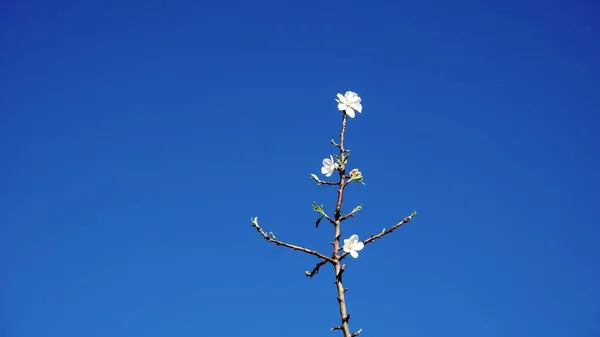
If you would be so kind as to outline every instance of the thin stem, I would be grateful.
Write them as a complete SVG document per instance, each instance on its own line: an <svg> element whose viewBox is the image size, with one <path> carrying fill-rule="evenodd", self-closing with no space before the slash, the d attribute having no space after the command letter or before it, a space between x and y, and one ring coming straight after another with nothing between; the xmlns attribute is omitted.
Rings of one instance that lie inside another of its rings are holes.
<svg viewBox="0 0 600 337"><path fill-rule="evenodd" d="M335 260L322 254L315 250L304 247L284 242L275 238L275 237L271 236L264 231L261 227L256 224L252 224L263 237L264 239L277 245L283 246L291 249L295 251L301 251L308 254L315 256L332 263L336 262Z"/></svg>

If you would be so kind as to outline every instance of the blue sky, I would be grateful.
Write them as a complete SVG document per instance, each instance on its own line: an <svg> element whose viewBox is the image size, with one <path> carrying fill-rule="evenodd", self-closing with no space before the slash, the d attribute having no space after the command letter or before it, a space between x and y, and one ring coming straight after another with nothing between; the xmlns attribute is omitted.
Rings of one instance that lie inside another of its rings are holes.
<svg viewBox="0 0 600 337"><path fill-rule="evenodd" d="M322 159L335 152L328 141L339 134L340 113L334 100L336 93L354 90L363 98L364 111L348 123L347 146L353 152L350 165L363 171L367 186L355 185L347 190L346 210L363 202L363 211L346 225L344 233L367 237L418 209L415 221L363 250L359 258L349 260L345 282L352 329L364 328L363 336L597 336L600 332L599 188L600 64L598 4L592 1L302 1L25 1L4 1L0 6L0 287L0 335L8 337L253 336L335 336L327 329L339 323L332 269L326 268L312 280L302 276L317 260L267 243L250 226L251 215L279 238L328 252L333 229L324 224L316 231L311 203L315 200L331 212L335 199L335 189L315 186L308 175L319 172Z"/></svg>

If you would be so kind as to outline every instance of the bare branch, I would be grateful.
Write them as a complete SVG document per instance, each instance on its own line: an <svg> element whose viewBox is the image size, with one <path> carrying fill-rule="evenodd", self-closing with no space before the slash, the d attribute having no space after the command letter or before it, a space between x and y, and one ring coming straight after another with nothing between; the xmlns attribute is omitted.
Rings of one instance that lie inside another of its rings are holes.
<svg viewBox="0 0 600 337"><path fill-rule="evenodd" d="M322 254L315 250L281 241L275 238L275 236L271 233L268 234L259 226L257 221L255 221L255 217L252 222L252 226L256 228L258 232L262 235L264 239L277 245L286 247L291 249L295 251L301 251L308 254L318 257L328 262L335 263L333 259Z"/></svg>
<svg viewBox="0 0 600 337"><path fill-rule="evenodd" d="M340 184L339 180L338 182L330 182L321 180L317 180L317 183L320 185L338 185Z"/></svg>
<svg viewBox="0 0 600 337"><path fill-rule="evenodd" d="M352 217L354 217L355 213L356 212L353 212L349 213L340 217L340 222L343 221L344 221Z"/></svg>
<svg viewBox="0 0 600 337"><path fill-rule="evenodd" d="M319 272L320 268L328 262L328 260L324 259L320 260L311 271L306 271L305 274L307 277L311 278Z"/></svg>
<svg viewBox="0 0 600 337"><path fill-rule="evenodd" d="M359 336L362 331L362 329L359 329L359 330L351 334L351 337L355 337Z"/></svg>
<svg viewBox="0 0 600 337"><path fill-rule="evenodd" d="M311 179L316 181L318 185L338 185L340 184L339 180L338 182L332 182L324 181L318 178L318 176L314 174L311 174Z"/></svg>
<svg viewBox="0 0 600 337"><path fill-rule="evenodd" d="M376 240L381 238L386 235L389 234L398 228L407 223L411 221L414 216L418 213L414 210L411 214L399 222L395 224L386 230L383 231L376 235L372 235L367 239L363 241L364 245L366 245Z"/></svg>

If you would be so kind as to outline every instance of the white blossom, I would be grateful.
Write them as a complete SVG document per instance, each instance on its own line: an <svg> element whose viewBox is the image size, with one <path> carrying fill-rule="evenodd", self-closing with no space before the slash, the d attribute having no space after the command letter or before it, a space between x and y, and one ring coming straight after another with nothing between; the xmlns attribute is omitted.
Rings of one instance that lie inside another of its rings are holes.
<svg viewBox="0 0 600 337"><path fill-rule="evenodd" d="M344 243L343 248L344 252L349 253L353 258L357 258L358 256L358 251L362 250L364 248L364 244L363 242L359 242L359 238L358 235L354 234L348 239L344 239Z"/></svg>
<svg viewBox="0 0 600 337"><path fill-rule="evenodd" d="M321 169L322 175L323 173L326 177L330 177L333 173L338 167L338 164L334 161L333 156L329 155L331 156L329 158L325 158L322 162L323 166Z"/></svg>
<svg viewBox="0 0 600 337"><path fill-rule="evenodd" d="M338 109L345 112L350 118L355 118L355 110L361 113L362 111L361 99L357 93L351 91L347 91L343 97L339 92L337 95Z"/></svg>

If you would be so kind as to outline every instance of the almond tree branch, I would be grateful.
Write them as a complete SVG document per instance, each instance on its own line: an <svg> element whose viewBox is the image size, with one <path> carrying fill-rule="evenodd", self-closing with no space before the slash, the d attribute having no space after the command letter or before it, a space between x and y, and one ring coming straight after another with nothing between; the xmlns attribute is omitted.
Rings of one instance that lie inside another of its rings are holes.
<svg viewBox="0 0 600 337"><path fill-rule="evenodd" d="M375 235L371 235L368 239L364 240L363 243L365 245L390 233L405 224L411 221L414 216L416 215L416 211L412 211L414 212L412 213L401 221L397 223L388 229L383 231L379 234ZM318 264L324 265L329 261L327 260L321 260ZM340 258L340 260L344 258L349 254L347 253L343 253ZM344 250L341 248L339 248L337 253L340 253Z"/></svg>
<svg viewBox="0 0 600 337"><path fill-rule="evenodd" d="M378 234L374 235L371 235L370 237L363 241L363 243L365 246L370 243L376 240L381 238L386 235L389 234L397 229L403 225L406 224L412 220L417 213L416 211L413 211L410 215L406 217L402 220L389 228L384 230ZM339 260L341 261L343 259L348 255L350 254L347 253L343 253Z"/></svg>
<svg viewBox="0 0 600 337"><path fill-rule="evenodd" d="M386 230L384 230L378 234L376 235L371 235L370 237L363 241L364 245L366 245L376 240L381 238L386 235L389 234L398 228L407 223L411 221L414 216L418 213L414 210L411 214L399 222L395 224Z"/></svg>
<svg viewBox="0 0 600 337"><path fill-rule="evenodd" d="M343 157L346 151L344 147L344 138L346 129L347 115L343 113L342 125L340 135L340 143L337 145L340 151L340 159L342 163L341 167L338 169L340 178L339 183L338 195L334 217L335 221L334 228L333 254L335 275L335 282L338 296L337 297L341 321L340 325L333 328L333 329L342 331L344 337L352 337L348 322L350 317L347 311L345 300L345 290L342 283L342 275L344 271L344 267L340 262L341 259L338 253L340 249L341 223L341 213L343 198L344 187L346 186L345 177L345 167Z"/></svg>
<svg viewBox="0 0 600 337"><path fill-rule="evenodd" d="M340 217L339 221L341 222L348 219L349 218L353 217L356 213L362 209L362 204L356 207L349 213Z"/></svg>
<svg viewBox="0 0 600 337"><path fill-rule="evenodd" d="M262 235L264 239L277 245L286 247L291 249L295 251L301 251L308 254L318 257L328 262L335 263L336 261L331 258L324 255L315 250L300 246L287 243L276 239L272 233L267 234L258 224L257 221L252 220L252 226L256 228L258 232Z"/></svg>
<svg viewBox="0 0 600 337"><path fill-rule="evenodd" d="M318 178L319 177L314 174L311 174L311 179L315 180L316 181L318 185L339 185L339 180L338 182L334 182L324 181Z"/></svg>
<svg viewBox="0 0 600 337"><path fill-rule="evenodd" d="M305 274L307 277L311 278L319 272L320 268L328 262L329 262L328 260L324 259L320 260L311 271L306 271Z"/></svg>
<svg viewBox="0 0 600 337"><path fill-rule="evenodd" d="M317 180L317 183L320 185L338 185L340 184L338 180L338 182L332 182L320 180Z"/></svg>
<svg viewBox="0 0 600 337"><path fill-rule="evenodd" d="M352 213L349 213L341 217L340 216L340 221L344 221L354 216L355 214L355 212L350 212Z"/></svg>

